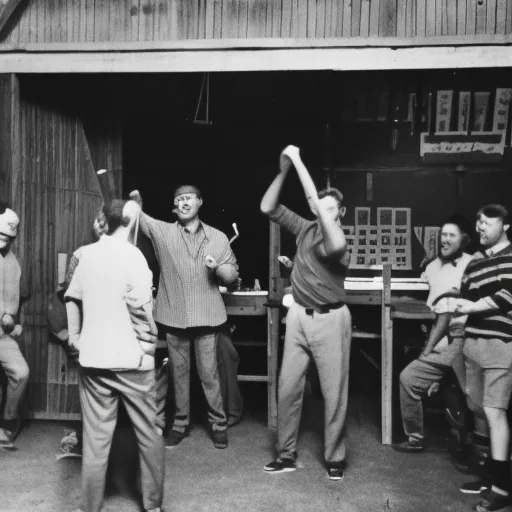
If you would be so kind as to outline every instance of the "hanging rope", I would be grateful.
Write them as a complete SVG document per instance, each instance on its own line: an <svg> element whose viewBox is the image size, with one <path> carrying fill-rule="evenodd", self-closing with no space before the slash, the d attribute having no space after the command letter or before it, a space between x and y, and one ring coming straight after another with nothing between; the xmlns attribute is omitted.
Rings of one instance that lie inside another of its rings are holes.
<svg viewBox="0 0 512 512"><path fill-rule="evenodd" d="M199 97L196 111L195 116L193 122L195 124L208 125L212 124L209 118L209 73L204 73ZM198 119L198 115L200 107L202 102L204 89L206 83L206 118L203 120Z"/></svg>

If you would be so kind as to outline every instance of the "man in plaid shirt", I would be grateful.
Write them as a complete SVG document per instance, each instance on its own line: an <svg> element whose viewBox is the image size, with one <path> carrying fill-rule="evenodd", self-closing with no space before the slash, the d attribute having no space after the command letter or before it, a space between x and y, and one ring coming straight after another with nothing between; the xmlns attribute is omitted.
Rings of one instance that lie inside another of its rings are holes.
<svg viewBox="0 0 512 512"><path fill-rule="evenodd" d="M155 317L166 337L172 370L176 408L174 422L166 443L168 447L176 446L189 434L190 410L190 342L194 343L197 369L209 407L209 419L214 447L227 448L227 422L222 400L217 361L216 340L219 327L227 321L226 311L218 284L230 285L238 280L238 267L227 238L222 232L200 221L199 210L203 201L199 189L189 185L179 186L173 195L178 221L173 224L157 220L144 213L141 217L141 229L152 241L160 268L159 290L155 306ZM129 195L142 205L141 195L136 191Z"/></svg>

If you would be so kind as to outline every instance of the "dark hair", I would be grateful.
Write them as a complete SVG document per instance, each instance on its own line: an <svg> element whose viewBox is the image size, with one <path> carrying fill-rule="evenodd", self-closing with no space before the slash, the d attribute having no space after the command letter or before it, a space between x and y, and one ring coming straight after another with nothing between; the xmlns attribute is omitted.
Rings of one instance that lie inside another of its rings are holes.
<svg viewBox="0 0 512 512"><path fill-rule="evenodd" d="M441 225L441 227L450 224L457 226L462 235L461 249L465 248L471 243L472 234L475 230L474 226L462 215L458 214L454 214L446 219Z"/></svg>
<svg viewBox="0 0 512 512"><path fill-rule="evenodd" d="M195 195L201 200L202 196L201 192L198 187L197 187L193 185L185 184L178 187L177 187L174 193L174 198L175 198L179 195L189 193L197 194Z"/></svg>
<svg viewBox="0 0 512 512"><path fill-rule="evenodd" d="M128 200L118 199L114 199L103 205L102 210L105 217L106 222L108 226L107 232L108 236L112 234L121 226L125 227L129 225L130 219L128 216L123 215L123 211L126 204Z"/></svg>
<svg viewBox="0 0 512 512"><path fill-rule="evenodd" d="M321 199L325 197L330 196L334 198L337 202L340 208L343 202L343 195L337 188L329 187L318 192L318 198Z"/></svg>
<svg viewBox="0 0 512 512"><path fill-rule="evenodd" d="M471 236L475 229L474 225L469 222L465 216L459 214L455 214L445 219L441 226L448 224L452 224L457 226L461 233Z"/></svg>
<svg viewBox="0 0 512 512"><path fill-rule="evenodd" d="M510 224L510 218L508 210L503 205L499 204L490 204L482 207L478 210L477 215L477 219L481 215L485 215L486 217L493 218L498 218L505 224Z"/></svg>
<svg viewBox="0 0 512 512"><path fill-rule="evenodd" d="M0 214L6 213L5 212L8 207L9 207L8 204L0 201Z"/></svg>

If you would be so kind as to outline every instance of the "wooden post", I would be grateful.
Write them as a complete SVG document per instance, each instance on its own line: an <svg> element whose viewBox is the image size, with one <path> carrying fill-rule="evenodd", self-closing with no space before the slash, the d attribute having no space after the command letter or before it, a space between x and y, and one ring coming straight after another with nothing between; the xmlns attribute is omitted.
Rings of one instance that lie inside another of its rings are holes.
<svg viewBox="0 0 512 512"><path fill-rule="evenodd" d="M21 185L19 178L19 171L21 154L20 147L20 104L19 85L18 78L13 74L0 74L0 201L9 204L18 214L22 214L16 204L17 190Z"/></svg>
<svg viewBox="0 0 512 512"><path fill-rule="evenodd" d="M393 360L393 328L391 316L391 264L387 263L383 267L383 283L382 296L381 319L381 344L382 348L381 359L381 393L382 415L382 444L391 444L392 440L392 382Z"/></svg>
<svg viewBox="0 0 512 512"><path fill-rule="evenodd" d="M267 348L268 392L268 427L272 429L277 429L277 412L278 360L279 332L280 312L278 307L269 307L267 314L267 337L268 341ZM269 267L269 290L268 299L271 303L282 298L283 290L279 264L277 257L280 253L280 225L270 221Z"/></svg>
<svg viewBox="0 0 512 512"><path fill-rule="evenodd" d="M0 31L2 30L8 21L11 15L17 7L20 4L21 0L0 0Z"/></svg>

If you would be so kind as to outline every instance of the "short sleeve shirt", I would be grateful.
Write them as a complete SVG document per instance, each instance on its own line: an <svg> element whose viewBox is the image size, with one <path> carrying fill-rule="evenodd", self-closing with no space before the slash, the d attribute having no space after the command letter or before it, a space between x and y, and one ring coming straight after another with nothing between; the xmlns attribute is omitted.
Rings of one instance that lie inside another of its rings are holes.
<svg viewBox="0 0 512 512"><path fill-rule="evenodd" d="M320 247L323 242L323 233L318 221L308 221L280 204L268 217L296 236L297 250L294 260L294 264L291 276L292 294L295 301L304 307L311 307L316 308L323 305L345 301L346 296L344 288L344 282L347 272L349 261L349 252L344 252L341 256L331 257L321 256Z"/></svg>
<svg viewBox="0 0 512 512"><path fill-rule="evenodd" d="M144 354L137 339L129 314L126 301L128 296L133 307L141 306L151 301L152 274L142 253L130 243L104 235L100 240L83 251L65 296L82 302L83 322L80 338L80 352L79 361L82 366L87 367L111 369L140 369Z"/></svg>

